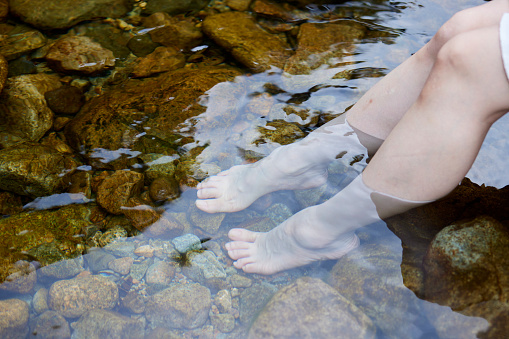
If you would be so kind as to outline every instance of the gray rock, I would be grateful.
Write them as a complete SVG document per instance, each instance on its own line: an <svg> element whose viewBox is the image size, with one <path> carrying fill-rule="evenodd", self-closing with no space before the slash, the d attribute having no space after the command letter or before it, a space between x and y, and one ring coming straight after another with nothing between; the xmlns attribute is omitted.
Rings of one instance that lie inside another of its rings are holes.
<svg viewBox="0 0 509 339"><path fill-rule="evenodd" d="M110 243L102 249L116 256L121 257L133 257L134 255L134 251L136 246L134 242L130 241L115 241L117 242Z"/></svg>
<svg viewBox="0 0 509 339"><path fill-rule="evenodd" d="M57 312L53 311L46 311L35 319L34 323L30 327L30 331L37 336L43 338L71 338L71 333L69 325L64 317Z"/></svg>
<svg viewBox="0 0 509 339"><path fill-rule="evenodd" d="M88 265L88 268L93 272L97 272L108 269L109 263L115 259L115 256L99 248L93 248L85 255L85 259Z"/></svg>
<svg viewBox="0 0 509 339"><path fill-rule="evenodd" d="M18 299L7 299L5 300L0 300L0 314L2 315L0 318L0 338L24 338L28 333L28 328L29 306L26 302Z"/></svg>
<svg viewBox="0 0 509 339"><path fill-rule="evenodd" d="M438 233L432 241L424 258L423 265L425 273L424 292L427 299L455 309L462 309L467 306L490 300L507 300L506 296L509 292L509 259L507 255L507 248L509 248L509 230L496 220L489 217L479 217L471 221L448 226Z"/></svg>
<svg viewBox="0 0 509 339"><path fill-rule="evenodd" d="M103 17L118 18L123 16L130 10L129 1L125 0L30 0L30 6L27 6L25 0L9 0L10 9L11 13L19 17L25 22L42 29L57 29L68 28L79 22Z"/></svg>
<svg viewBox="0 0 509 339"><path fill-rule="evenodd" d="M7 131L24 139L30 141L37 141L52 127L54 114L47 106L44 94L49 91L57 89L61 84L58 77L54 75L44 74L27 74L9 78L6 83L6 85L0 96L0 113L1 121L0 125Z"/></svg>
<svg viewBox="0 0 509 339"><path fill-rule="evenodd" d="M214 304L218 309L220 313L229 313L232 307L232 301L230 292L227 290L219 290L214 298Z"/></svg>
<svg viewBox="0 0 509 339"><path fill-rule="evenodd" d="M32 302L32 306L34 310L37 314L41 314L43 313L49 309L48 302L48 290L45 288L41 288L34 294Z"/></svg>
<svg viewBox="0 0 509 339"><path fill-rule="evenodd" d="M330 338L339 336L346 338L375 338L376 329L372 321L357 307L320 279L304 277L279 290L262 310L251 327L248 338Z"/></svg>
<svg viewBox="0 0 509 339"><path fill-rule="evenodd" d="M167 287L171 282L175 274L175 267L164 261L159 261L152 264L148 269L146 273L146 283L150 285L154 285L161 288L161 289Z"/></svg>
<svg viewBox="0 0 509 339"><path fill-rule="evenodd" d="M130 270L130 275L133 279L142 280L145 275L148 269L152 264L153 263L153 259L152 258L148 258L139 263L133 263Z"/></svg>
<svg viewBox="0 0 509 339"><path fill-rule="evenodd" d="M84 271L83 262L83 257L77 257L79 258L64 260L60 261L47 266L41 267L39 271L41 275L53 278L60 279L64 279L76 276L81 272Z"/></svg>
<svg viewBox="0 0 509 339"><path fill-rule="evenodd" d="M83 314L78 321L72 324L74 330L72 339L89 339L112 338L123 338L136 339L144 337L144 325L142 321L130 318L115 312L104 310L91 310Z"/></svg>
<svg viewBox="0 0 509 339"><path fill-rule="evenodd" d="M4 290L17 293L27 293L31 291L34 287L37 281L37 273L34 265L33 264L23 260L19 260L12 265L9 270L10 274L6 277L4 282L0 286L0 290Z"/></svg>
<svg viewBox="0 0 509 339"><path fill-rule="evenodd" d="M222 333L228 333L234 330L235 326L235 319L233 315L229 314L211 314L210 317L211 324Z"/></svg>
<svg viewBox="0 0 509 339"><path fill-rule="evenodd" d="M173 284L168 288L150 297L146 305L145 315L152 325L167 328L182 328L193 329L202 326L207 320L211 304L211 295L209 290L205 287L195 283L185 285L177 284Z"/></svg>
<svg viewBox="0 0 509 339"><path fill-rule="evenodd" d="M174 238L171 242L172 242L178 252L183 254L189 251L202 249L202 246L200 238L193 234L186 234L179 237Z"/></svg>
<svg viewBox="0 0 509 339"><path fill-rule="evenodd" d="M252 285L252 281L250 278L237 274L235 274L231 276L231 283L233 287L238 288L244 288L249 287Z"/></svg>
<svg viewBox="0 0 509 339"><path fill-rule="evenodd" d="M272 297L277 291L276 287L268 283L259 283L245 289L240 295L240 304L239 308L240 316L240 322L244 324L248 324L252 321L254 317L265 305Z"/></svg>
<svg viewBox="0 0 509 339"><path fill-rule="evenodd" d="M346 254L334 265L328 280L329 284L344 297L351 301L373 320L376 325L381 329L388 338L417 337L423 333L415 324L421 313L418 304L419 299L403 284L400 266L401 262L401 254L388 247L376 244L362 246Z"/></svg>
<svg viewBox="0 0 509 339"><path fill-rule="evenodd" d="M201 229L211 235L215 235L219 229L223 220L225 217L225 213L217 213L211 214L204 212L200 210L193 204L192 204L189 209L188 213L193 224Z"/></svg>
<svg viewBox="0 0 509 339"><path fill-rule="evenodd" d="M264 216L268 217L269 218L277 225L281 224L283 222L289 218L293 215L293 213L287 205L279 203L277 203L272 205L265 211Z"/></svg>
<svg viewBox="0 0 509 339"><path fill-rule="evenodd" d="M193 280L210 286L211 285L217 287L217 284L226 279L226 274L223 266L217 259L216 255L210 251L205 251L201 252L192 252L186 255L189 261L189 265L182 267L182 273Z"/></svg>
<svg viewBox="0 0 509 339"><path fill-rule="evenodd" d="M49 294L49 305L50 309L58 312L66 317L72 318L80 316L89 310L96 309L111 309L117 304L119 297L118 289L116 284L107 278L93 275L91 276L78 277L70 280L61 280L56 282L50 287Z"/></svg>

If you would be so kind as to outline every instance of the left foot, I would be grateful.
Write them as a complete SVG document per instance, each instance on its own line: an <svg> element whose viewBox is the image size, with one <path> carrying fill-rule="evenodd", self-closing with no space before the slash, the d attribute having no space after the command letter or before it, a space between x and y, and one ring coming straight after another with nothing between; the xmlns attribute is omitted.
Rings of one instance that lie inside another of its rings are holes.
<svg viewBox="0 0 509 339"><path fill-rule="evenodd" d="M317 220L314 216L314 208L310 207L296 214L274 229L266 233L253 232L245 229L231 229L228 235L232 241L225 245L229 255L235 261L234 265L237 269L241 269L247 273L255 273L269 275L285 270L305 265L315 261L327 259L338 259L359 245L359 240L352 230L343 234L337 234L339 227L335 227L334 231L328 226L323 227L316 224Z"/></svg>

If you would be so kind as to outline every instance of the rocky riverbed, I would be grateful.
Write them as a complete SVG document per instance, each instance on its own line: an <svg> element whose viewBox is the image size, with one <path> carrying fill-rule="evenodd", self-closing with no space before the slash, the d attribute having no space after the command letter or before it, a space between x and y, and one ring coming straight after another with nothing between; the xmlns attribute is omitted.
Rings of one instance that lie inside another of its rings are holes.
<svg viewBox="0 0 509 339"><path fill-rule="evenodd" d="M194 207L196 183L236 164L255 162L276 147L296 141L324 122L343 113L370 85L422 45L422 34L408 33L406 39L395 19L419 16L419 6L397 6L386 1L360 2L239 0L210 1L46 0L0 0L0 337L117 338L201 338L320 337L377 338L468 337L499 338L509 331L509 264L505 251L509 243L509 190L475 185L466 178L452 194L437 202L360 230L361 246L335 262L323 262L271 276L247 275L234 269L224 250L227 231L234 226L266 232L303 208L325 201L358 174L359 168L340 161L330 166L328 183L317 189L270 194L243 212L207 214ZM423 0L423 8L434 7L438 14L426 19L436 28L448 11ZM365 51L370 46L384 53L372 55Z"/></svg>

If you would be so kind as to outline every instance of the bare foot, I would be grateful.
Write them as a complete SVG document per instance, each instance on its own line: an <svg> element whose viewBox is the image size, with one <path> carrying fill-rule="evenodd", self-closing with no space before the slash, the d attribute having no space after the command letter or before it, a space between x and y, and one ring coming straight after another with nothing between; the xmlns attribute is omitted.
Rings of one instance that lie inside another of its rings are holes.
<svg viewBox="0 0 509 339"><path fill-rule="evenodd" d="M326 182L328 163L306 163L306 159L292 159L295 156L288 153L295 153L296 157L300 154L294 151L296 145L290 145L276 149L267 157L253 164L236 166L215 176L209 178L199 184L198 188L196 206L207 213L228 212L236 212L246 208L263 195L279 190L296 189L306 189L320 186Z"/></svg>
<svg viewBox="0 0 509 339"><path fill-rule="evenodd" d="M305 265L315 261L327 259L338 259L359 245L359 240L353 231L348 231L344 234L331 234L340 232L336 226L334 231L328 226L317 225L313 215L313 206L298 213L274 229L266 233L260 233L242 229L231 229L228 235L232 241L225 245L229 255L235 261L234 266L248 273L273 274L285 270Z"/></svg>

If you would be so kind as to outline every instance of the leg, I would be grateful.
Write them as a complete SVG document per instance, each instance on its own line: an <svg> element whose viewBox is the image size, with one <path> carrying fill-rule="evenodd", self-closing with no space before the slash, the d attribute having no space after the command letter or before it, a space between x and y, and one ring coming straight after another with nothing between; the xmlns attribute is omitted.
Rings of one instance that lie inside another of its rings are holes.
<svg viewBox="0 0 509 339"><path fill-rule="evenodd" d="M428 44L389 74L368 91L348 113L348 122L353 125L343 127L344 117L337 118L312 133L302 142L279 148L268 157L255 165L237 166L205 181L198 186L198 195L197 206L208 213L240 211L263 195L281 189L302 189L315 187L325 183L327 165L341 152L347 150L353 155L368 152L359 145L359 140L368 149L370 156L374 153L404 114L416 100L436 60L438 52L445 43L458 34L489 25L498 25L502 13L509 10L509 0L495 0L486 4L459 12L444 25ZM353 131L357 132L358 140L349 134Z"/></svg>
<svg viewBox="0 0 509 339"><path fill-rule="evenodd" d="M437 60L418 98L391 133L365 170L362 176L334 197L323 204L303 210L268 233L256 233L241 229L232 229L228 235L233 241L226 245L230 258L237 260L234 266L250 273L268 274L309 263L314 260L337 258L356 246L353 230L376 220L376 213L384 202L390 201L399 205L400 211L416 206L409 199L420 201L438 199L452 190L468 171L491 124L509 110L509 83L502 62L498 26L492 26L460 34L445 44L438 54ZM394 209L382 216L386 217L398 210Z"/></svg>

